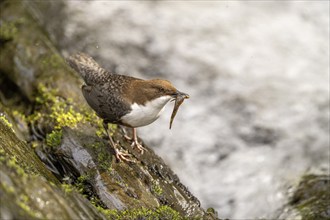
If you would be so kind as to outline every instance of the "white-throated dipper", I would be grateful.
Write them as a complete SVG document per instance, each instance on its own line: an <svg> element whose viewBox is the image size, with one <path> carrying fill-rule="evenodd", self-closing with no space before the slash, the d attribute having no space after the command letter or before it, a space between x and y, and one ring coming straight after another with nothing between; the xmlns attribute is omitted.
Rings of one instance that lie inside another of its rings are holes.
<svg viewBox="0 0 330 220"><path fill-rule="evenodd" d="M169 81L160 79L145 80L124 75L114 74L100 67L94 59L84 53L79 53L68 58L69 65L77 72L81 75L85 83L82 87L83 94L87 102L90 106L103 121L103 125L109 138L111 145L115 151L116 160L120 160L131 161L128 154L120 151L118 147L114 142L108 131L108 123L123 125L133 129L133 138L132 146L136 146L142 154L145 149L138 141L136 131L137 127L145 126L153 122L158 119L164 108L167 103L172 100L176 100L175 106L171 118L171 124L178 108L185 98L190 98L188 95L177 90Z"/></svg>

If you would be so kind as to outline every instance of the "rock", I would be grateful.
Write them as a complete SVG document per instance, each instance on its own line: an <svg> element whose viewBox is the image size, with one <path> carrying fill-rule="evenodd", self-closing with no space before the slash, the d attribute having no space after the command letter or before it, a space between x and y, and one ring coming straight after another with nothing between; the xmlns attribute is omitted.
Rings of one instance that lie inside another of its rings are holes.
<svg viewBox="0 0 330 220"><path fill-rule="evenodd" d="M52 173L48 171L40 160L29 147L26 143L18 139L13 131L5 124L5 120L3 117L0 121L0 178L1 182L0 187L1 202L0 209L0 218L3 219L106 219L106 217L97 210L88 200L78 193L74 191L74 188L62 186Z"/></svg>
<svg viewBox="0 0 330 220"><path fill-rule="evenodd" d="M67 65L45 33L38 25L24 1L3 1L1 5L1 27L0 82L11 86L1 86L1 94L13 94L19 100L24 100L23 105L11 101L12 95L4 95L0 96L2 104L0 109L3 119L1 123L1 177L1 193L8 202L1 204L1 217L7 219L32 218L55 219L98 219L124 217L136 218L150 215L155 219L207 218L212 219L217 218L212 214L206 213L200 206L198 199L194 197L167 165L147 146L148 151L141 155L133 149L116 126L112 126L114 139L120 142L121 146L132 154L137 163L115 163L114 156L103 130L101 121L86 104L80 92L81 80ZM20 140L4 122L9 118L16 123L20 115L23 126L12 126L16 133L20 135L26 142Z"/></svg>
<svg viewBox="0 0 330 220"><path fill-rule="evenodd" d="M277 219L302 219L306 220L313 219L317 219L321 220L330 219L330 175L319 175L309 174L304 176L303 176L301 180L297 186L290 190L293 192L289 199L289 201L279 212Z"/></svg>

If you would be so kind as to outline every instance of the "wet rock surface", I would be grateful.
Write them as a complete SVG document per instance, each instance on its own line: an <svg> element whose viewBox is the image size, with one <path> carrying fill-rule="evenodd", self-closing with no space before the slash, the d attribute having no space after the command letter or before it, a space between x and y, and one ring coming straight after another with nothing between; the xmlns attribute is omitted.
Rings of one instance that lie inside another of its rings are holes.
<svg viewBox="0 0 330 220"><path fill-rule="evenodd" d="M17 138L14 132L9 126L4 123L4 119L0 119L0 193L1 197L0 206L0 218L3 219L106 219L84 196L76 192L62 188L58 179L46 168L27 143L22 141Z"/></svg>
<svg viewBox="0 0 330 220"><path fill-rule="evenodd" d="M202 209L199 202L180 181L170 168L149 147L144 145L148 150L142 155L133 149L116 126L111 127L115 140L120 142L123 149L131 153L136 163L117 163L103 130L101 121L86 105L80 90L81 80L69 68L43 30L37 23L38 16L31 16L31 9L25 1L5 1L0 3L1 9L1 55L0 72L1 92L0 119L1 141L0 146L1 160L1 218L10 219L56 219L115 219L120 217L126 219L142 218L148 216L153 219L180 219L184 217L213 219L217 216Z"/></svg>
<svg viewBox="0 0 330 220"><path fill-rule="evenodd" d="M292 186L290 190L290 197L287 205L282 208L279 212L280 214L276 217L279 219L317 219L324 220L330 218L330 190L329 192L330 184L330 176L324 175L309 174L302 177L302 178L297 186Z"/></svg>

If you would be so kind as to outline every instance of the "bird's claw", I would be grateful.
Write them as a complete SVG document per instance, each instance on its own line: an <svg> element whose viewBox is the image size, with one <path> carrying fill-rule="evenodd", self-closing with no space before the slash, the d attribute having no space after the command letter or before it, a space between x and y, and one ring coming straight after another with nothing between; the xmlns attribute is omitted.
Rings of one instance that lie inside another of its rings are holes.
<svg viewBox="0 0 330 220"><path fill-rule="evenodd" d="M132 148L136 147L140 152L142 155L144 152L145 151L149 151L141 145L138 141L133 141L131 145Z"/></svg>
<svg viewBox="0 0 330 220"><path fill-rule="evenodd" d="M130 154L126 153L119 151L121 150L115 149L115 156L118 162L119 161L134 162L136 161L129 159L133 156Z"/></svg>
<svg viewBox="0 0 330 220"><path fill-rule="evenodd" d="M122 136L128 141L132 141L132 138L125 134Z"/></svg>

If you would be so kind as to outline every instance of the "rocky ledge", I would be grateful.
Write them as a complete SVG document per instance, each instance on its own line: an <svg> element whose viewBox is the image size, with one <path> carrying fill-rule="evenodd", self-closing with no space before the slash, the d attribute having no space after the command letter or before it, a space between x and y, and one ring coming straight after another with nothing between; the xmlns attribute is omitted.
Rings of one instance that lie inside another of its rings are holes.
<svg viewBox="0 0 330 220"><path fill-rule="evenodd" d="M180 181L168 166L146 145L147 151L143 155L131 148L130 143L125 140L121 131L115 126L110 127L114 137L126 151L133 155L135 163L117 163L103 130L101 121L86 104L81 94L80 87L82 83L78 76L68 66L57 50L53 43L32 15L28 3L23 1L2 1L1 5L0 66L1 101L0 108L0 169L1 219L166 219L176 219L191 218L216 219L215 214L202 209L199 202Z"/></svg>

